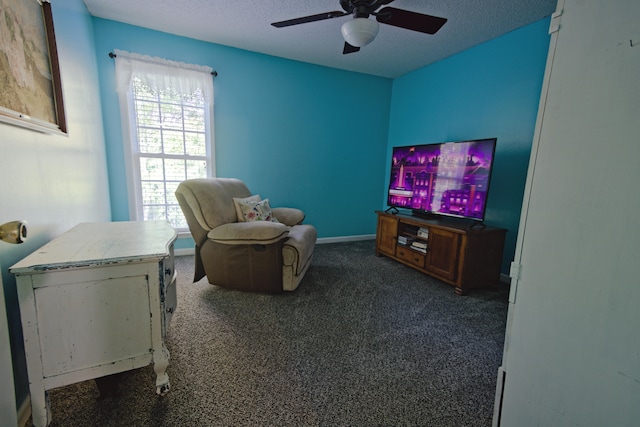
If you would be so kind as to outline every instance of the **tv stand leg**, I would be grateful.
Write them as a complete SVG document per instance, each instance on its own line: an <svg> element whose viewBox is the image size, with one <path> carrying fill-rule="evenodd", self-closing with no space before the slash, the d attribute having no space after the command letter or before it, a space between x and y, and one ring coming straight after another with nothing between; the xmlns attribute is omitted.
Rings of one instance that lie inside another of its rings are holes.
<svg viewBox="0 0 640 427"><path fill-rule="evenodd" d="M466 295L466 291L459 287L455 287L455 294L462 296Z"/></svg>

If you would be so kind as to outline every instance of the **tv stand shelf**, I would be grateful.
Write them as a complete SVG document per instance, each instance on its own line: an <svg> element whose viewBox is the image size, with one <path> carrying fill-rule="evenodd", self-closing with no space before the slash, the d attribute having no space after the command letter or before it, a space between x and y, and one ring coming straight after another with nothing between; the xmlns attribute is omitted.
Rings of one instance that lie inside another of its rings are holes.
<svg viewBox="0 0 640 427"><path fill-rule="evenodd" d="M484 226L474 226L455 219L417 217L400 213L389 213L377 211L378 218L376 240L376 256L386 256L451 285L455 287L455 294L464 295L471 289L498 285L499 281L506 229Z"/></svg>

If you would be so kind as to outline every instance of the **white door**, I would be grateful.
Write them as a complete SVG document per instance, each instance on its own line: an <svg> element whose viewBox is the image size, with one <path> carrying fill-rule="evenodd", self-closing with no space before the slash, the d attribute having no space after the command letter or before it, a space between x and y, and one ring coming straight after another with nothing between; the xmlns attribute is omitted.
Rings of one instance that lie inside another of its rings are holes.
<svg viewBox="0 0 640 427"><path fill-rule="evenodd" d="M640 419L640 281L639 277L640 203L640 0L564 0L561 14L551 26L559 28L555 53L547 66L546 92L543 97L544 110L539 114L518 241L516 261L519 273L512 292L503 368L505 372L501 411L495 416L502 427L553 426L637 426Z"/></svg>

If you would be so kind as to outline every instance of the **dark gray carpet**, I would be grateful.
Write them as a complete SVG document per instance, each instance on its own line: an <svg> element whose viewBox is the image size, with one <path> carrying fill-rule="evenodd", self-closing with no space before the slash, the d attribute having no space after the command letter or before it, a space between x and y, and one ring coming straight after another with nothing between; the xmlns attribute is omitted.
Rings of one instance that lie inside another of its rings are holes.
<svg viewBox="0 0 640 427"><path fill-rule="evenodd" d="M171 325L167 345L171 353L170 376L171 392L163 397L156 397L152 366L129 372L121 376L117 396L100 397L94 380L50 391L53 426L463 426L491 426L497 369L501 363L506 319L508 290L506 285L494 290L477 290L464 297L454 295L454 288L388 259L375 257L373 240L356 242L318 245L309 271L296 292L275 295L246 293L211 286L205 280L192 284L192 257L177 257L179 304Z"/></svg>

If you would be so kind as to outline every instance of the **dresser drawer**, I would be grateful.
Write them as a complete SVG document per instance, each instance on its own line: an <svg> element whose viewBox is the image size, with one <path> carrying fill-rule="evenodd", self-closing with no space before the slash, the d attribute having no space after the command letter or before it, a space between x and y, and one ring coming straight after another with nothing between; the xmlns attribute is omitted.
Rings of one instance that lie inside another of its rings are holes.
<svg viewBox="0 0 640 427"><path fill-rule="evenodd" d="M398 245L396 251L396 256L399 258L419 267L424 268L425 264L426 255L417 252L412 250L407 247Z"/></svg>

